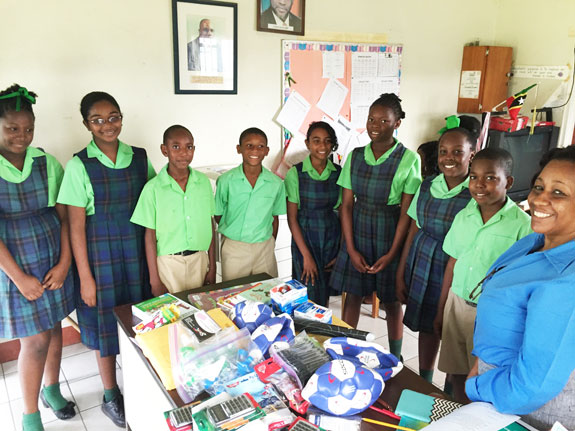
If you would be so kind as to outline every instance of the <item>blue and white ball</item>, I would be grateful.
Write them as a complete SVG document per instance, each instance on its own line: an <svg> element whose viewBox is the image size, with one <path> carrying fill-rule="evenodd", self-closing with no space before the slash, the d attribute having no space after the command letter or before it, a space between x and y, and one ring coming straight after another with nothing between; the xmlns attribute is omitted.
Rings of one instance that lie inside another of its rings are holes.
<svg viewBox="0 0 575 431"><path fill-rule="evenodd" d="M284 313L278 316L270 318L257 328L252 334L252 339L261 351L262 355L266 355L273 345L275 349L280 350L289 347L289 344L293 339L295 335L295 330L293 321L290 316Z"/></svg>
<svg viewBox="0 0 575 431"><path fill-rule="evenodd" d="M392 354L380 345L376 343L347 337L335 337L324 341L324 347L329 355L334 359L344 359L352 361L357 365L363 365L377 372L385 381L396 375L403 369L403 364Z"/></svg>
<svg viewBox="0 0 575 431"><path fill-rule="evenodd" d="M273 316L272 309L267 305L260 302L250 301L244 301L237 304L231 314L231 317L235 325L239 328L247 328L251 334L255 329Z"/></svg>
<svg viewBox="0 0 575 431"><path fill-rule="evenodd" d="M321 366L308 381L302 392L302 396L314 406L328 413L338 416L348 416L357 414L365 410L376 401L383 391L385 385L381 376L368 368L356 365L352 361L336 359Z"/></svg>

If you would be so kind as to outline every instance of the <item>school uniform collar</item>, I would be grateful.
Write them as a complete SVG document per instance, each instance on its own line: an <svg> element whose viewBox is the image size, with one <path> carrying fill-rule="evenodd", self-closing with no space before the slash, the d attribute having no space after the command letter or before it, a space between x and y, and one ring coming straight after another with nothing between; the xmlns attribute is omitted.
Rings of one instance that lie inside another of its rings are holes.
<svg viewBox="0 0 575 431"><path fill-rule="evenodd" d="M571 240L566 243L548 250L538 252L545 257L558 273L562 273L565 269L575 261L575 241ZM543 247L545 239L544 234L534 233L526 237L530 239L529 250L537 250Z"/></svg>
<svg viewBox="0 0 575 431"><path fill-rule="evenodd" d="M320 175L313 166L309 154L304 160L302 164L302 172L309 172L314 171L319 177ZM331 160L327 160L326 170L331 171L336 171L336 169L334 165Z"/></svg>
<svg viewBox="0 0 575 431"><path fill-rule="evenodd" d="M98 147L93 140L87 145L87 157L92 158L98 158L105 166L109 164L113 166L115 165ZM133 150L131 146L125 144L121 141L117 141L119 142L117 155L116 160L116 164L118 164L118 160L127 157L131 158L133 154Z"/></svg>
<svg viewBox="0 0 575 431"><path fill-rule="evenodd" d="M434 183L441 188L442 193L446 194L452 190L461 190L465 188L469 188L469 177L468 177L461 183L450 190L449 191L448 186L443 172L430 181Z"/></svg>
<svg viewBox="0 0 575 431"><path fill-rule="evenodd" d="M29 146L26 150L25 158L23 167L21 171L18 169L4 157L0 154L0 164L2 165L15 174L19 175L23 175L28 172L29 173L32 165L34 161L34 158L38 157L45 156L44 152L38 148Z"/></svg>
<svg viewBox="0 0 575 431"><path fill-rule="evenodd" d="M275 175L270 171L263 166L262 167L262 171L258 177L257 181L261 180L267 182L273 181ZM232 169L232 174L233 178L238 178L243 180L248 181L246 176L243 170L243 164L241 164L237 167Z"/></svg>
<svg viewBox="0 0 575 431"><path fill-rule="evenodd" d="M172 189L183 193L184 192L180 186L172 176L171 177L167 171L168 165L167 163L160 171L156 177L161 187L171 187ZM188 165L189 174L186 186L186 191L190 190L188 187L193 183L197 183L200 179L196 171L189 166Z"/></svg>
<svg viewBox="0 0 575 431"><path fill-rule="evenodd" d="M364 148L364 155L365 161L369 163L374 164L380 160L384 160L387 159L396 148L399 143L399 142L394 136L394 145L387 151L376 160L372 148L372 142L371 142L366 146Z"/></svg>
<svg viewBox="0 0 575 431"><path fill-rule="evenodd" d="M494 223L505 217L510 220L517 219L517 210L521 211L514 202L506 195L506 201L503 207L487 221L484 225L486 226ZM468 205L469 210L467 213L467 217L479 217L481 220L481 214L478 203L473 199L471 199Z"/></svg>

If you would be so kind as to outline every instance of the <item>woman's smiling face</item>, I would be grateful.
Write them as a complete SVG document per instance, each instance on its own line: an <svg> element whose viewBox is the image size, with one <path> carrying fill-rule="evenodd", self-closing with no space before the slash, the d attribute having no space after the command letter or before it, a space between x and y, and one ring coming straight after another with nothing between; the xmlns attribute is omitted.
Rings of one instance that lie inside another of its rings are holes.
<svg viewBox="0 0 575 431"><path fill-rule="evenodd" d="M531 227L534 231L546 235L545 248L552 248L575 239L575 163L567 160L552 160L545 167L536 179L529 195L528 200L532 215Z"/></svg>

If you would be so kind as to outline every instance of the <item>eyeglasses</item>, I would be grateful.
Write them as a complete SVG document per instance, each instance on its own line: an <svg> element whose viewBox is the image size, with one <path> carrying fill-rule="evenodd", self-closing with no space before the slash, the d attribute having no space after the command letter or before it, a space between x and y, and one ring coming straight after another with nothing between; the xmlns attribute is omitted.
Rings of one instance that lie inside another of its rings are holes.
<svg viewBox="0 0 575 431"><path fill-rule="evenodd" d="M469 299L472 301L476 300L479 297L483 290L483 285L485 281L490 278L495 274L506 267L506 265L502 266L494 269L485 276L473 289L469 294Z"/></svg>
<svg viewBox="0 0 575 431"><path fill-rule="evenodd" d="M89 120L89 122L95 125L103 125L107 122L113 124L119 122L121 122L123 117L121 115L119 116L111 116L106 119L102 118L98 118Z"/></svg>

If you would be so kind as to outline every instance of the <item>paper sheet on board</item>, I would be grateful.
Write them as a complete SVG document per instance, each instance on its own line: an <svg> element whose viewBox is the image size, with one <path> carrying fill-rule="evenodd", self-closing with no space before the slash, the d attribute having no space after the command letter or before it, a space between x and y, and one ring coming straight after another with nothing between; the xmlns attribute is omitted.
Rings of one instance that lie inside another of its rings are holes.
<svg viewBox="0 0 575 431"><path fill-rule="evenodd" d="M459 431L463 430L470 431L497 431L516 421L519 417L515 415L511 415L499 413L491 404L480 402L475 402L464 406L456 410L450 414L438 420L433 422L424 429L427 431Z"/></svg>
<svg viewBox="0 0 575 431"><path fill-rule="evenodd" d="M331 78L327 83L320 99L317 105L317 107L330 117L334 119L337 118L349 91L349 89L337 79Z"/></svg>
<svg viewBox="0 0 575 431"><path fill-rule="evenodd" d="M377 77L373 78L352 78L351 89L351 103L355 102L359 104L371 104L380 95L384 93L393 93L398 94L399 90L399 81L397 77Z"/></svg>
<svg viewBox="0 0 575 431"><path fill-rule="evenodd" d="M305 144L305 136L300 133L295 133L292 137L288 146L285 152L284 158L284 162L290 167L296 164L302 162L306 158L309 153Z"/></svg>
<svg viewBox="0 0 575 431"><path fill-rule="evenodd" d="M342 159L341 163L342 167L345 163L345 162L351 153L355 148L362 147L366 146L371 141L366 131L359 133L354 130L350 133L350 138L346 147L342 151L341 155Z"/></svg>
<svg viewBox="0 0 575 431"><path fill-rule="evenodd" d="M383 53L379 53L378 58L378 68L377 75L380 77L397 77L399 73L399 55L396 53L391 53L385 52Z"/></svg>
<svg viewBox="0 0 575 431"><path fill-rule="evenodd" d="M378 68L378 53L368 52L353 52L352 55L352 73L351 71L352 78L369 78L377 76Z"/></svg>
<svg viewBox="0 0 575 431"><path fill-rule="evenodd" d="M481 73L480 69L475 71L462 71L461 76L459 96L461 98L477 99L479 96L479 91L481 79Z"/></svg>
<svg viewBox="0 0 575 431"><path fill-rule="evenodd" d="M350 139L354 132L352 124L343 117L339 116L336 121L324 115L322 118L322 120L330 125L335 131L337 138L338 143L338 147L335 152L339 156L334 158L334 162L343 164L343 155L344 155Z"/></svg>
<svg viewBox="0 0 575 431"><path fill-rule="evenodd" d="M301 126L311 107L310 103L305 98L295 91L292 91L277 117L276 121L289 131L292 135L298 133Z"/></svg>
<svg viewBox="0 0 575 431"><path fill-rule="evenodd" d="M383 93L399 93L399 80L397 77L353 78L352 76L350 101L351 117L352 124L357 128L364 128L369 110L369 106Z"/></svg>
<svg viewBox="0 0 575 431"><path fill-rule="evenodd" d="M340 79L344 78L345 66L345 53L341 51L333 52L335 51L324 51L322 57L322 67L323 71L322 76L324 78L331 78Z"/></svg>

